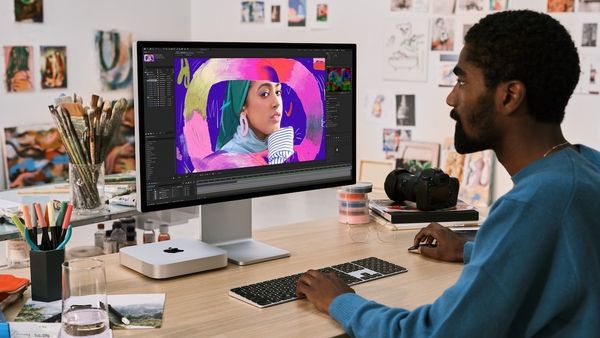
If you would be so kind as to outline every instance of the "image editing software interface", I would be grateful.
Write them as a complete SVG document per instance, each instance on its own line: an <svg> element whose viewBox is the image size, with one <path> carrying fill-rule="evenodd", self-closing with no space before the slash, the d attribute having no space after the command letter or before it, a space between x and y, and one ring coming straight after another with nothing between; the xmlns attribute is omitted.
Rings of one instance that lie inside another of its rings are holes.
<svg viewBox="0 0 600 338"><path fill-rule="evenodd" d="M140 177L140 203L142 211L150 211L342 185L353 183L355 175L356 97L356 46L349 44L310 44L167 42L138 41L136 47L137 68L138 130Z"/></svg>

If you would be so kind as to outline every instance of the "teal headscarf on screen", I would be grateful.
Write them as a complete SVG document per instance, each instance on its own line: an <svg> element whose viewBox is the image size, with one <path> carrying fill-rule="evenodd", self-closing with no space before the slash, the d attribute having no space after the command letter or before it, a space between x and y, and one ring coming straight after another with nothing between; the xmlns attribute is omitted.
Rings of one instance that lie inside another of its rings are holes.
<svg viewBox="0 0 600 338"><path fill-rule="evenodd" d="M237 130L241 110L244 105L249 87L251 81L245 80L229 80L225 99L221 108L221 115L220 126L215 150L220 150L226 143L230 141Z"/></svg>

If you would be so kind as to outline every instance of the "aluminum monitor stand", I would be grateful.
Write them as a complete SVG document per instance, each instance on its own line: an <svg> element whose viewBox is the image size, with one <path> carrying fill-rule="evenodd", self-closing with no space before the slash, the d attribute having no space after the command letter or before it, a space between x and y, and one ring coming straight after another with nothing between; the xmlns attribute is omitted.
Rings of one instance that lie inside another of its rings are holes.
<svg viewBox="0 0 600 338"><path fill-rule="evenodd" d="M201 231L201 240L205 243L216 246L227 251L229 262L239 265L247 265L290 256L289 251L274 247L252 239L252 204L251 199L244 199L242 200L203 205L200 207Z"/></svg>

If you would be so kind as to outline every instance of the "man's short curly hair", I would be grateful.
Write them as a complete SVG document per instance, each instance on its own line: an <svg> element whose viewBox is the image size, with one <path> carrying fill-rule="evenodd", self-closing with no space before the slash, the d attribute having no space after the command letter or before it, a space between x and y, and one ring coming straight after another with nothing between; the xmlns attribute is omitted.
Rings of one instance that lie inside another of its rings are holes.
<svg viewBox="0 0 600 338"><path fill-rule="evenodd" d="M561 123L564 117L564 110L577 84L580 74L579 57L575 45L566 29L557 20L546 14L525 10L499 12L486 16L470 29L465 36L466 60L481 69L484 73L486 87L493 88L503 81L518 80L524 83L526 90L526 101L530 112L538 122Z"/></svg>

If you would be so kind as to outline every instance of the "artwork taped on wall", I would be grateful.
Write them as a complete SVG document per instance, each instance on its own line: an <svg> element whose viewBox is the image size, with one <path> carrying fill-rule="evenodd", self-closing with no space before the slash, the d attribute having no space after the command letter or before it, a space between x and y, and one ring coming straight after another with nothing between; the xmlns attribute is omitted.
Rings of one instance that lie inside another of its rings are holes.
<svg viewBox="0 0 600 338"><path fill-rule="evenodd" d="M400 151L400 144L403 142L411 141L412 135L412 130L408 129L395 129L383 128L383 151L386 152L386 159L396 158L396 154Z"/></svg>
<svg viewBox="0 0 600 338"><path fill-rule="evenodd" d="M265 19L265 6L264 1L241 1L241 23L264 23Z"/></svg>
<svg viewBox="0 0 600 338"><path fill-rule="evenodd" d="M43 23L43 0L14 0L15 22L30 22Z"/></svg>
<svg viewBox="0 0 600 338"><path fill-rule="evenodd" d="M306 0L288 0L288 27L306 27L306 8L307 10Z"/></svg>
<svg viewBox="0 0 600 338"><path fill-rule="evenodd" d="M33 47L29 46L4 46L4 64L5 74L4 79L6 92L30 92L34 90L33 79Z"/></svg>
<svg viewBox="0 0 600 338"><path fill-rule="evenodd" d="M437 17L432 19L431 50L434 51L450 51L454 50L455 33L454 28L454 19L445 17Z"/></svg>
<svg viewBox="0 0 600 338"><path fill-rule="evenodd" d="M401 142L398 152L396 152L396 168L404 168L413 173L417 173L427 168L438 167L439 161L440 144L436 143L422 142L416 142L412 141L410 142Z"/></svg>
<svg viewBox="0 0 600 338"><path fill-rule="evenodd" d="M97 31L95 37L95 41L97 56L97 61L99 66L101 84L103 90L114 90L119 89L132 88L133 78L132 45L132 33L114 31Z"/></svg>
<svg viewBox="0 0 600 338"><path fill-rule="evenodd" d="M386 24L385 40L383 54L384 58L383 63L383 70L384 78L388 79L412 81L427 81L427 72L428 30L428 23L427 19L412 19L404 17L400 20L391 21Z"/></svg>
<svg viewBox="0 0 600 338"><path fill-rule="evenodd" d="M67 71L66 46L41 46L40 49L41 71L41 85L42 89L67 88Z"/></svg>
<svg viewBox="0 0 600 338"><path fill-rule="evenodd" d="M391 91L385 90L368 90L365 102L365 113L367 121L383 125L390 125L394 123L393 121L395 113L394 101L395 96Z"/></svg>
<svg viewBox="0 0 600 338"><path fill-rule="evenodd" d="M4 139L3 148L6 183L8 188L14 188L67 181L68 173L68 166L69 160L62 143L58 131L52 123L44 125L4 128Z"/></svg>

